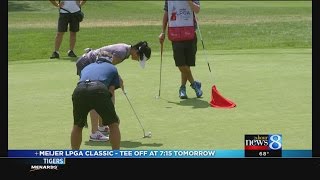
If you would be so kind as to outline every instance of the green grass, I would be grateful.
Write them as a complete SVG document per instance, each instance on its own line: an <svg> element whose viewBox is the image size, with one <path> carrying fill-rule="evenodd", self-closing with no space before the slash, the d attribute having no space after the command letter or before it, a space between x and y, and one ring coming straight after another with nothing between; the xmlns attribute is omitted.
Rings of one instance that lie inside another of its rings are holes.
<svg viewBox="0 0 320 180"><path fill-rule="evenodd" d="M205 1L201 3L202 7L201 12L198 17L200 28L206 48L218 50L231 49L281 48L311 48L312 41L311 8L311 2L264 2L226 2L222 1L212 2ZM89 2L83 8L85 15L85 19L81 24L81 30L78 34L76 52L81 54L86 47L98 47L108 44L122 42L131 43L133 44L143 39L149 42L154 50L159 50L158 36L161 29L161 20L163 13L163 2L156 1L144 2L145 7L141 10L138 2ZM8 27L9 27L8 36L8 47L9 61L42 59L50 57L52 51L56 28L56 23L58 15L56 8L50 8L50 2L37 2L29 1L23 2L9 1L9 6L13 4L18 5L31 10L19 11L9 10ZM62 53L68 51L68 41L69 37L66 33L61 49ZM172 50L168 40L165 50Z"/></svg>
<svg viewBox="0 0 320 180"><path fill-rule="evenodd" d="M150 139L142 139L142 131L128 102L120 90L116 91L116 108L121 120L122 149L243 149L243 139L245 134L261 134L280 133L283 137L283 149L311 149L312 139L312 60L311 1L299 1L279 2L273 1L251 2L201 1L202 9L198 16L206 52L202 48L200 38L198 40L197 66L192 69L195 78L201 80L204 93L203 98L197 99L191 88L187 86L188 100L180 100L177 95L180 80L180 76L172 58L171 43L166 39L163 57L161 99L155 99L159 89L160 46L157 38L161 29L161 22L163 2L157 1L144 2L143 6L136 2L106 2L88 1L83 8L86 16L81 25L76 48L76 52L79 56L86 47L96 48L108 44L123 42L133 44L140 40L147 40L152 48L152 56L145 69L141 69L137 63L129 59L117 66L124 81L128 96L146 131L151 131L154 136ZM62 60L52 61L48 59L52 51L57 19L57 12L49 2L19 1L9 1L8 26L8 149L70 149L70 136L73 120L71 95L77 81L74 60L67 58L64 52L68 50L68 34L65 35L61 50ZM232 109L216 109L209 106L208 102L211 98L211 88L215 84L222 95L236 102L237 107ZM81 149L111 149L110 144L88 142L90 129L84 129ZM208 71L207 60L212 68L212 74Z"/></svg>
<svg viewBox="0 0 320 180"><path fill-rule="evenodd" d="M163 70L161 95L162 99L154 99L158 93L159 73L159 54L155 54L153 59L148 64L146 69L142 71L135 62L129 61L118 66L120 72L125 81L125 86L130 99L147 132L152 130L153 138L149 139L141 139L142 133L137 120L124 96L119 90L116 95L116 107L121 119L122 141L123 149L217 149L242 149L244 134L282 133L284 140L284 149L307 149L311 147L311 49L302 49L284 50L259 50L217 51L215 56L212 51L207 52L213 71L215 82L211 81L209 72L202 51L199 51L197 66L194 70L194 76L203 82L204 97L197 100L191 88L187 89L190 99L184 101L178 100L177 93L179 78L177 70L173 65L170 52L166 52L163 58ZM69 149L69 137L72 124L72 111L71 94L77 79L75 75L73 62L68 61L48 62L44 60L36 63L12 63L8 66L9 80L9 148L25 149L43 148L64 149ZM210 92L213 83L225 97L232 99L237 103L237 108L228 110L209 108ZM89 129L84 129L83 149L106 149L105 143L92 143L88 142ZM32 140L37 137L37 141Z"/></svg>

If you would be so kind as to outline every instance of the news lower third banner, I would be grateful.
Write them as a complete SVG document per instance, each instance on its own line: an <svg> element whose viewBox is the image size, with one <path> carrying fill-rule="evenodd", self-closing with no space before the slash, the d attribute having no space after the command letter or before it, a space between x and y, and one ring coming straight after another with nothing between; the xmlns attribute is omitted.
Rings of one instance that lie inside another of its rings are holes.
<svg viewBox="0 0 320 180"><path fill-rule="evenodd" d="M8 157L15 158L245 158L245 150L8 150ZM312 158L312 150L282 150L280 157L285 158ZM256 157L270 157L266 151L258 152Z"/></svg>

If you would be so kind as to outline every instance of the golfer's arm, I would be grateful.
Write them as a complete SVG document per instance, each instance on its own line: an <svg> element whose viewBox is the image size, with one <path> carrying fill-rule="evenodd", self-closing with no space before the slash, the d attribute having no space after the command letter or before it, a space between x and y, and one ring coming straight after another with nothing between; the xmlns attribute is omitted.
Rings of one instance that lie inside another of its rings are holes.
<svg viewBox="0 0 320 180"><path fill-rule="evenodd" d="M112 57L112 64L115 65L121 63L123 60L120 58L114 55Z"/></svg>
<svg viewBox="0 0 320 180"><path fill-rule="evenodd" d="M200 12L200 6L192 1L193 0L189 0L188 2L190 7L191 8L193 12L198 13Z"/></svg>
<svg viewBox="0 0 320 180"><path fill-rule="evenodd" d="M80 7L81 7L85 4L87 0L84 0L80 1Z"/></svg>
<svg viewBox="0 0 320 180"><path fill-rule="evenodd" d="M59 3L55 0L49 0L55 7L59 7Z"/></svg>
<svg viewBox="0 0 320 180"><path fill-rule="evenodd" d="M166 10L163 16L162 25L162 33L164 33L165 35L167 26L168 20L168 13Z"/></svg>
<svg viewBox="0 0 320 180"><path fill-rule="evenodd" d="M121 88L124 92L124 85L123 80L119 74L120 89Z"/></svg>

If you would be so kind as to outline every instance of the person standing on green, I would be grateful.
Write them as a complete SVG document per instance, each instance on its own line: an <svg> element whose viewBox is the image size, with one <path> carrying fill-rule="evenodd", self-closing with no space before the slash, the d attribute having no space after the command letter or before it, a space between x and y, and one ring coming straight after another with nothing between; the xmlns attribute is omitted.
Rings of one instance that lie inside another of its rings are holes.
<svg viewBox="0 0 320 180"><path fill-rule="evenodd" d="M168 38L172 43L173 54L174 58L175 64L178 68L181 74L181 84L179 90L179 97L182 99L187 99L186 86L187 81L189 81L191 87L195 92L197 97L200 98L203 93L201 89L201 82L194 80L190 67L195 66L197 47L196 22L194 13L199 13L200 9L200 4L199 0L175 1L170 1L166 0L164 7L164 13L162 23L162 31L159 36L159 40L162 45L165 39L166 32L168 32Z"/></svg>
<svg viewBox="0 0 320 180"><path fill-rule="evenodd" d="M139 62L141 68L144 68L146 62L151 56L151 49L146 41L141 41L133 45L124 43L120 43L112 44L101 47L97 49L87 48L85 49L86 53L81 56L76 62L77 74L81 79L81 73L84 68L90 64L95 62L99 58L104 61L112 63L114 65L116 65L123 62L131 56L132 60ZM109 127L102 124L102 120L98 113L93 109L90 111L91 123L91 130L90 141L109 141L108 133L109 135ZM120 76L120 83L122 90L124 90L123 81ZM115 96L112 97L115 98Z"/></svg>
<svg viewBox="0 0 320 180"><path fill-rule="evenodd" d="M74 49L76 42L76 35L80 28L80 21L77 15L77 12L81 11L81 7L86 3L86 0L67 0L63 1L49 0L55 7L59 8L59 15L57 32L55 38L54 50L50 58L51 59L59 59L60 55L59 50L63 39L64 33L68 31L68 24L69 26L70 36L69 45L69 49L67 53L68 57L76 57L78 56L74 53Z"/></svg>
<svg viewBox="0 0 320 180"><path fill-rule="evenodd" d="M82 142L82 129L86 126L88 113L93 109L97 112L102 119L103 126L108 126L110 130L110 142L113 150L120 150L120 145L121 135L119 127L120 121L116 112L114 104L114 97L116 89L120 88L120 80L117 68L110 62L105 60L102 56L95 61L95 62L90 64L83 68L81 72L81 76L72 94L73 110L73 116L74 120L71 135L71 146L72 150L79 150Z"/></svg>

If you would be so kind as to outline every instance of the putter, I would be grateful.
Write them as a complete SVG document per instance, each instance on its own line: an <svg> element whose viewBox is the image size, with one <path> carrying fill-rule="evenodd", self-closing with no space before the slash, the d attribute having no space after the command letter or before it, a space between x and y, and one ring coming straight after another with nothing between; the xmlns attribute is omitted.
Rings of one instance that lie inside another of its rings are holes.
<svg viewBox="0 0 320 180"><path fill-rule="evenodd" d="M205 49L204 43L202 38L202 34L201 33L199 23L197 19L197 17L195 17L196 22L198 31L199 33L200 39L202 44L203 50L205 57L208 67L211 77L211 78L213 82L213 77L210 65L208 61Z"/></svg>
<svg viewBox="0 0 320 180"><path fill-rule="evenodd" d="M122 91L130 105L132 110L134 113L143 131L143 138L151 138L151 136L152 136L150 131L149 130L148 134L146 134L144 129L135 111L128 97L126 92L122 89Z"/></svg>
<svg viewBox="0 0 320 180"><path fill-rule="evenodd" d="M159 87L159 91L158 96L156 96L157 99L160 98L161 90L161 82L162 68L162 61L163 47L163 43L161 43L160 56L161 56L160 65L160 74Z"/></svg>

